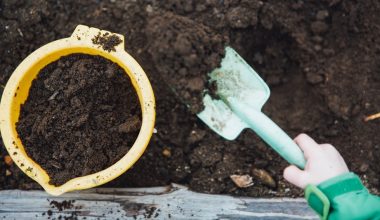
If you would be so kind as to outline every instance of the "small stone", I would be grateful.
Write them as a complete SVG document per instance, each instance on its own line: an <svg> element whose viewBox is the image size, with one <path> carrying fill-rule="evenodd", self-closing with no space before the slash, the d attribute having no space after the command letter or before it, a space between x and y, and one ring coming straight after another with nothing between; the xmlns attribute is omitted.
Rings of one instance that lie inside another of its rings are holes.
<svg viewBox="0 0 380 220"><path fill-rule="evenodd" d="M266 171L262 169L253 168L251 172L251 174L255 177L261 182L265 185L270 186L268 187L274 188L276 187L276 183L269 173Z"/></svg>
<svg viewBox="0 0 380 220"><path fill-rule="evenodd" d="M230 177L233 182L234 182L237 187L242 188L246 188L252 186L254 184L252 180L252 177L248 175L231 175Z"/></svg>
<svg viewBox="0 0 380 220"><path fill-rule="evenodd" d="M365 172L368 170L369 166L367 163L363 163L360 167L360 169L359 167L360 172L364 173Z"/></svg>
<svg viewBox="0 0 380 220"><path fill-rule="evenodd" d="M7 169L6 170L6 176L8 176L12 175L12 172Z"/></svg>
<svg viewBox="0 0 380 220"><path fill-rule="evenodd" d="M323 20L329 16L329 12L326 10L321 10L317 12L316 17L317 20Z"/></svg>
<svg viewBox="0 0 380 220"><path fill-rule="evenodd" d="M8 155L7 154L4 158L4 162L9 166L10 166L14 163L13 162L12 158Z"/></svg>
<svg viewBox="0 0 380 220"><path fill-rule="evenodd" d="M153 12L153 8L149 3L146 7L146 9L145 9L147 13L152 13Z"/></svg>
<svg viewBox="0 0 380 220"><path fill-rule="evenodd" d="M162 152L163 156L167 157L171 157L171 153L170 149L166 148L165 149L164 148Z"/></svg>

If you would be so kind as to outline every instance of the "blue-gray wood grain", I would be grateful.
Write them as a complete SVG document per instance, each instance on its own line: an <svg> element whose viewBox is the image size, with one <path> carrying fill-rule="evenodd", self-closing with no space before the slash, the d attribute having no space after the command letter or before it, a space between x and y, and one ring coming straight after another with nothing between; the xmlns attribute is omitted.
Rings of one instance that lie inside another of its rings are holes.
<svg viewBox="0 0 380 220"><path fill-rule="evenodd" d="M263 199L243 197L234 197L223 195L212 195L193 192L182 186L174 184L166 187L140 188L122 188L118 189L110 188L99 188L69 193L63 195L58 197L51 196L42 191L31 191L9 190L0 191L0 218L9 219L48 219L46 218L55 219L72 216L80 219L102 219L263 219L267 220L284 219L319 219L308 206L306 202L303 198L279 198ZM72 208L59 211L56 207L52 207L49 202L54 201L61 202L65 200L75 200Z"/></svg>

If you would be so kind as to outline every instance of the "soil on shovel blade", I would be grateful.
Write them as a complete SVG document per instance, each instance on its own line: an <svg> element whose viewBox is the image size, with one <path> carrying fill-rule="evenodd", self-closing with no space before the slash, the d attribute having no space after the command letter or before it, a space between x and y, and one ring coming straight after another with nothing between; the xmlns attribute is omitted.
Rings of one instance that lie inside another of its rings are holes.
<svg viewBox="0 0 380 220"><path fill-rule="evenodd" d="M19 120L17 124L17 130L28 155L44 169L50 177L50 184L60 185L75 177L91 174L107 168L123 157L134 143L140 129L141 119L141 112L137 95L129 78L120 66L102 57L82 54L73 54L61 58L43 68L33 82L26 102L22 105Z"/></svg>
<svg viewBox="0 0 380 220"><path fill-rule="evenodd" d="M351 170L359 174L370 191L376 193L380 190L380 135L380 119L364 122L366 116L380 112L380 16L380 3L374 0L362 1L327 0L317 1L237 0L219 1L214 0L200 1L190 0L102 1L90 0L76 1L72 0L64 1L40 0L31 1L5 0L0 2L0 56L0 84L5 85L10 75L21 61L30 53L41 46L54 40L69 36L79 23L119 33L125 36L126 50L141 64L152 83L157 103L157 114L156 131L145 153L132 169L104 187L140 187L166 185L173 182L183 184L198 192L217 193L261 197L290 196L301 196L303 192L290 185L283 179L282 172L288 164L266 145L251 131L244 131L236 141L226 141L214 133L198 119L184 103L184 97L189 97L185 102L202 108L199 93L210 88L207 84L207 72L218 66L217 62L223 54L221 48L226 45L233 47L260 75L271 87L271 96L262 110L292 137L302 132L308 133L320 143L333 143L342 154ZM40 187L25 175L8 159L0 159L0 189L34 189ZM231 179L230 175L250 175L254 184L244 188L237 187ZM6 148L0 147L0 158L7 158ZM178 82L179 87L168 86L174 82Z"/></svg>

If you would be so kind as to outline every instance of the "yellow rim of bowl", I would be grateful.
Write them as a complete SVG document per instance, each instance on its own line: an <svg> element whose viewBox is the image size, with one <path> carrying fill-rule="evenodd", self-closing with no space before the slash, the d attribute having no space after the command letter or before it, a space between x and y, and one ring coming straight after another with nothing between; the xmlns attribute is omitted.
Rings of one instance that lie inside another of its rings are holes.
<svg viewBox="0 0 380 220"><path fill-rule="evenodd" d="M123 41L115 47L115 51L108 52L104 50L98 45L93 44L92 39L99 34L114 34L107 31L92 28L82 25L78 25L73 33L71 37L58 40L47 44L38 49L28 56L16 69L11 76L4 89L0 105L0 128L3 141L9 154L17 166L25 173L40 184L49 194L56 195L60 195L69 191L91 188L108 182L116 178L126 171L138 160L145 150L153 133L155 118L155 101L153 91L150 83L145 73L138 63L124 50L124 36L116 34ZM114 164L106 169L90 175L74 178L60 186L49 185L50 179L46 172L26 154L24 148L16 130L15 125L18 120L20 111L20 105L26 101L32 81L43 67L61 57L73 53L83 53L93 55L99 55L108 59L116 63L123 68L130 78L139 98L142 112L142 123L140 131L135 142L127 154Z"/></svg>

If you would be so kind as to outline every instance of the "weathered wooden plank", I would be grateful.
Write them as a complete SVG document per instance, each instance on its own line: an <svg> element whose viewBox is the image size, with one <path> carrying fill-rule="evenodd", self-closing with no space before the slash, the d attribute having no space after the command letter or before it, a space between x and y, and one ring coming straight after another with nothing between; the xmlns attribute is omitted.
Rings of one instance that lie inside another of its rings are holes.
<svg viewBox="0 0 380 220"><path fill-rule="evenodd" d="M113 188L100 188L70 193L57 197L51 196L42 191L30 191L10 190L0 191L0 218L11 219L45 219L48 217L55 219L66 217L76 217L80 219L154 219L249 219L318 219L317 217L309 207L304 199L300 198L293 199L287 198L262 199L241 197L234 197L223 195L212 195L193 192L182 186L174 184L166 187L140 188L117 189ZM70 207L64 207L59 210L59 205L52 204L52 200L61 203L61 201L75 200Z"/></svg>

